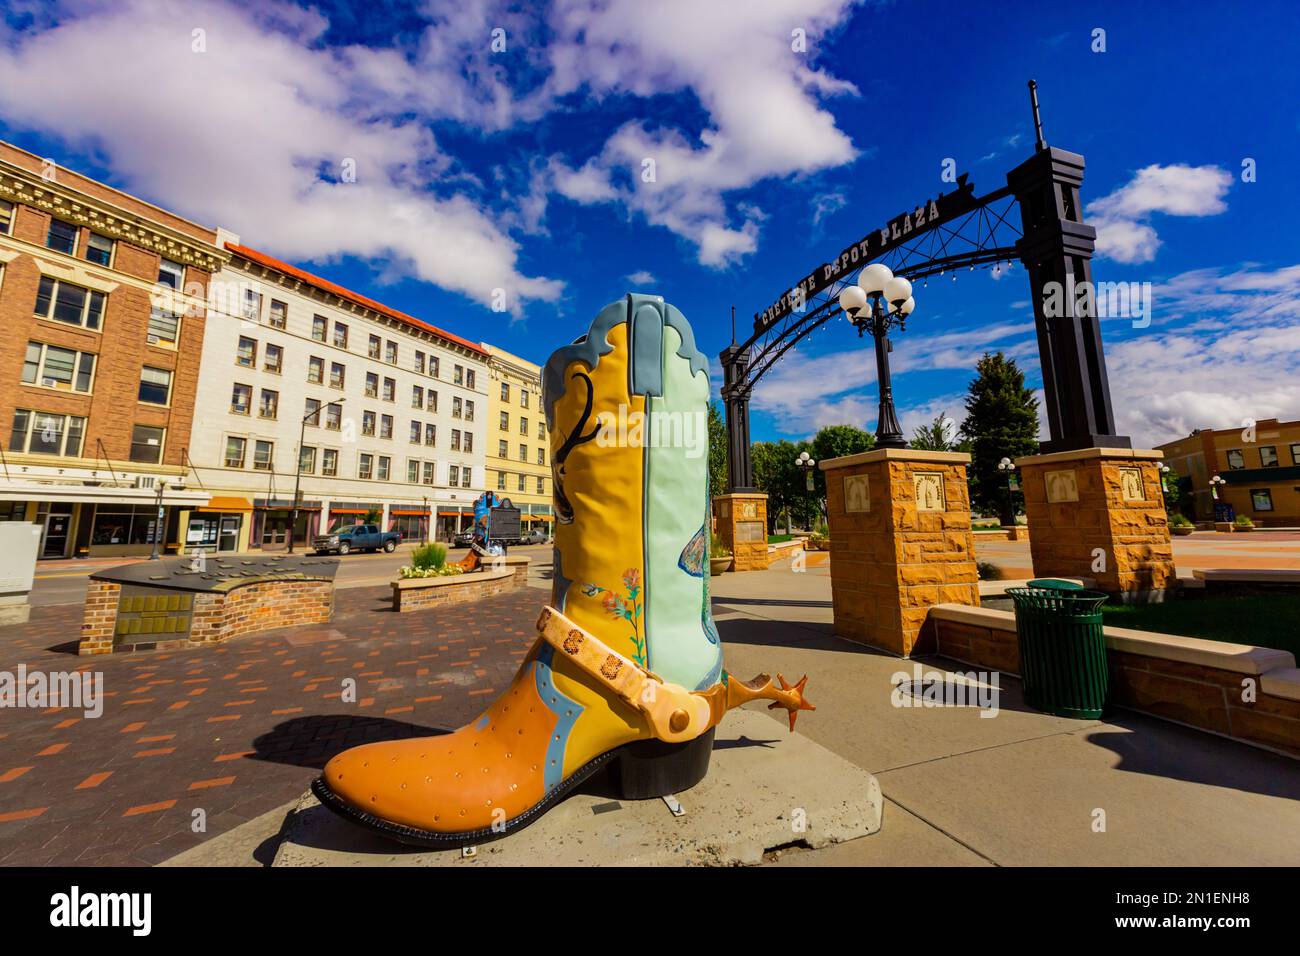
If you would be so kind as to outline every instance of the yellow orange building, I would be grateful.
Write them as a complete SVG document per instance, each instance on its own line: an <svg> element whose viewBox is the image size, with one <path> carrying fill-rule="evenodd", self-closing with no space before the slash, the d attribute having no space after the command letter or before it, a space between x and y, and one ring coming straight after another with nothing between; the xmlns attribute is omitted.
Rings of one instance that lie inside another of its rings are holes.
<svg viewBox="0 0 1300 956"><path fill-rule="evenodd" d="M1300 527L1300 421L1281 422L1277 419L1259 420L1251 427L1216 430L1199 428L1186 437L1158 446L1164 453L1166 463L1176 471L1183 489L1184 513L1197 522L1216 520L1216 505L1219 520L1227 520L1225 505L1231 508L1232 517L1246 516L1258 527ZM1210 479L1217 475L1223 479L1215 498Z"/></svg>
<svg viewBox="0 0 1300 956"><path fill-rule="evenodd" d="M520 509L523 528L544 527L550 533L553 519L549 440L541 394L541 368L536 364L487 343L482 343L489 356L489 393L486 453L486 487L511 500Z"/></svg>

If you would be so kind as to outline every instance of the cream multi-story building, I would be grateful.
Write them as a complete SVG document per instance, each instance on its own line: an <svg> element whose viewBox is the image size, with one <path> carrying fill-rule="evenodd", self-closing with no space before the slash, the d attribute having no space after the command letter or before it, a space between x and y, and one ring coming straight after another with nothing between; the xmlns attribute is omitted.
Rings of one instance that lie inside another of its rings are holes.
<svg viewBox="0 0 1300 956"><path fill-rule="evenodd" d="M496 347L483 343L482 347L488 352L490 376L486 460L486 486L511 500L520 510L523 527L540 526L549 529L553 516L549 442L541 393L540 366Z"/></svg>
<svg viewBox="0 0 1300 956"><path fill-rule="evenodd" d="M189 452L194 486L212 494L207 510L188 514L183 546L221 550L282 549L288 546L296 483L300 485L294 541L303 550L314 534L335 524L378 515L383 528L401 530L407 539L447 538L472 522L472 502L485 489L485 454L488 408L488 352L481 346L238 243L238 237L222 234L230 260L213 278Z"/></svg>

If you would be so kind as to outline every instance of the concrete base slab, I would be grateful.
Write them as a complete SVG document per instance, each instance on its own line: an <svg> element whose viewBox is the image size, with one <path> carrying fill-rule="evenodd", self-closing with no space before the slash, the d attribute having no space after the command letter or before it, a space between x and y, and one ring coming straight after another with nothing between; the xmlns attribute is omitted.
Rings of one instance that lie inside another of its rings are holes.
<svg viewBox="0 0 1300 956"><path fill-rule="evenodd" d="M799 734L790 734L762 712L743 710L730 713L717 732L709 774L701 784L678 797L685 814L676 817L663 800L621 801L593 792L575 794L522 832L478 848L474 857L463 857L460 851L430 851L401 847L343 819L322 807L308 791L288 819L273 866L526 866L530 865L595 866L720 865L759 864L767 851L796 844L815 849L867 836L881 827L882 801L879 785L871 774Z"/></svg>

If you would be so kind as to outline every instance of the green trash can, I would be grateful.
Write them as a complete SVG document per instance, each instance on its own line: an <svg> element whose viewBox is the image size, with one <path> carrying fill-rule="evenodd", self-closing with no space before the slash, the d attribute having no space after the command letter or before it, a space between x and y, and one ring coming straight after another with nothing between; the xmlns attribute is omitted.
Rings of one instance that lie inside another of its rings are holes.
<svg viewBox="0 0 1300 956"><path fill-rule="evenodd" d="M1108 673L1101 606L1108 597L1103 593L1088 590L1070 582L1040 579L1024 587L1006 589L1014 602L1019 647L1020 669L1025 700L1031 707L1059 716L1082 719L1096 719L1102 715L1108 688Z"/></svg>

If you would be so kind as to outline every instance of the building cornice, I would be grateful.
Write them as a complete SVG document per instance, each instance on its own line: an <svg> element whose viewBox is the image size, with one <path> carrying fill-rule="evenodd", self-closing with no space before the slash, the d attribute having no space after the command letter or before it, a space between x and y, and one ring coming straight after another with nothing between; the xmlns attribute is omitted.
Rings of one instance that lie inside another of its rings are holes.
<svg viewBox="0 0 1300 956"><path fill-rule="evenodd" d="M55 217L90 229L96 232L213 274L229 259L229 254L214 243L209 243L61 184L44 179L40 175L0 159L0 198L44 211Z"/></svg>

